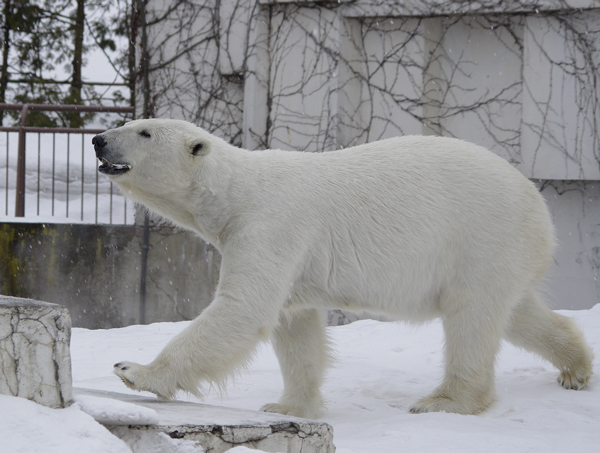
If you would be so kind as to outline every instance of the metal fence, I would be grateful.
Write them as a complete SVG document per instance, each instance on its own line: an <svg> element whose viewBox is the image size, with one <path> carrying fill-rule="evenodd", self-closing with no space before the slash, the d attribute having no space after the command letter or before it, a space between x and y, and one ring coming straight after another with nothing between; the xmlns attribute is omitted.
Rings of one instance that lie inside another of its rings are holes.
<svg viewBox="0 0 600 453"><path fill-rule="evenodd" d="M26 126L27 113L33 111L90 112L133 113L133 107L118 107L22 104L0 104L0 110L20 111L20 126L10 127L0 127L0 181L4 178L4 195L0 200L0 219L7 221L36 221L66 223L91 223L130 224L134 222L133 204L127 202L118 189L103 175L99 175L90 139L104 129L44 128Z"/></svg>

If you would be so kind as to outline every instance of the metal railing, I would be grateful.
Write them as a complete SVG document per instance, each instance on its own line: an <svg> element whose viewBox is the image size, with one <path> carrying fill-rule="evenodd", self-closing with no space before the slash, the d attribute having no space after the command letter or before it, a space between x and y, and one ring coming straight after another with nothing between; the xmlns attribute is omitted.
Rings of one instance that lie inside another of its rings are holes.
<svg viewBox="0 0 600 453"><path fill-rule="evenodd" d="M65 189L66 217L69 218L69 203L73 182L70 176L72 172L71 164L72 144L71 135L81 135L81 158L76 165L82 167L79 176L74 176L80 186L81 193L80 220L84 221L84 197L91 192L95 193L95 214L94 223L98 223L98 207L99 183L97 171L95 171L95 187L90 188L86 191L85 164L84 139L87 135L91 141L91 136L103 132L104 129L33 127L27 126L27 113L33 111L78 112L85 113L89 112L134 113L134 107L119 107L63 105L21 104L0 104L0 110L20 111L20 126L8 127L0 126L0 132L4 132L6 137L5 208L5 213L8 214L9 199L9 175L10 135L18 132L18 145L16 175L15 206L15 217L24 217L26 213L25 209L26 185L27 137L37 135L37 188L32 188L37 194L37 215L40 214L41 175L40 171L42 159L41 148L42 136L48 147L51 139L52 157L46 156L46 149L43 161L49 165L51 160L51 187L46 188L51 190L51 215L55 216L55 197L57 150L57 137L67 138L59 141L59 148L66 152L66 171L64 185ZM113 184L103 180L101 184L110 184L108 190L110 208L109 223L113 223L112 215L113 191L118 195L118 190L113 188ZM125 218L127 207L123 199L125 214ZM95 157L87 161L93 161L95 170ZM126 219L121 223L127 223Z"/></svg>

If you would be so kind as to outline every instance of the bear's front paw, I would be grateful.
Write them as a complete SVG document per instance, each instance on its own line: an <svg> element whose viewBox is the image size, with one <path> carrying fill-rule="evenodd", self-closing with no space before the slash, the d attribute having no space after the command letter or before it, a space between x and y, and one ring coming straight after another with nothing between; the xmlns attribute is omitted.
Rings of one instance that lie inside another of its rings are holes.
<svg viewBox="0 0 600 453"><path fill-rule="evenodd" d="M139 382L138 381L138 371L142 366L138 364L129 362L120 362L115 364L113 368L113 372L121 379L126 386L134 390L142 391L140 390L144 390L138 386Z"/></svg>
<svg viewBox="0 0 600 453"><path fill-rule="evenodd" d="M160 398L164 400L169 400L173 399L179 389L185 390L199 397L201 397L196 387L192 386L187 387L182 387L174 376L170 367L157 368L153 363L148 365L142 365L130 362L120 362L114 365L113 371L123 382L128 387L137 391L146 391L154 393Z"/></svg>

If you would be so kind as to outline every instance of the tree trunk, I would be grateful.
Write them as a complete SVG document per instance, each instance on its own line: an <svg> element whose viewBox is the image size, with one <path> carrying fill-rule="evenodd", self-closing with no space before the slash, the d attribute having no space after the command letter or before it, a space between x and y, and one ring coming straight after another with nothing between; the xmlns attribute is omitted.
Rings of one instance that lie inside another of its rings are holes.
<svg viewBox="0 0 600 453"><path fill-rule="evenodd" d="M3 13L4 17L3 32L2 60L2 64L0 76L0 103L5 103L6 99L6 91L9 79L8 68L8 62L10 46L10 32L11 24L10 26L11 10L11 0L4 0L4 4ZM4 111L0 111L0 125L2 125L4 115Z"/></svg>
<svg viewBox="0 0 600 453"><path fill-rule="evenodd" d="M147 41L147 30L146 7L147 0L140 0L141 12L140 16L141 24L141 61L143 104L142 118L149 118L153 117L152 108L150 101L149 70L149 59Z"/></svg>
<svg viewBox="0 0 600 453"><path fill-rule="evenodd" d="M138 76L138 73L136 61L136 44L138 37L138 29L140 26L141 9L140 0L131 0L131 9L129 31L128 69L129 73L128 78L128 83L130 91L130 105L135 108L136 106L136 80Z"/></svg>
<svg viewBox="0 0 600 453"><path fill-rule="evenodd" d="M77 8L74 23L74 51L72 63L72 78L70 92L68 98L69 103L76 104L82 104L82 98L81 94L82 86L82 70L83 48L85 17L85 0L77 0ZM72 113L69 119L70 127L75 128L83 127L83 122L79 113Z"/></svg>

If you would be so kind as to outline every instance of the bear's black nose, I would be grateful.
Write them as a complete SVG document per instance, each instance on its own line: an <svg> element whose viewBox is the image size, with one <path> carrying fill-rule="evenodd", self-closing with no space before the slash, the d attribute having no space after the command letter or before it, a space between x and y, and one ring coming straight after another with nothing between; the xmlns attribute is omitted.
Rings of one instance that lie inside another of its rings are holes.
<svg viewBox="0 0 600 453"><path fill-rule="evenodd" d="M92 138L92 143L94 146L96 150L102 149L106 144L106 142L104 138L100 135L96 135L96 136Z"/></svg>

